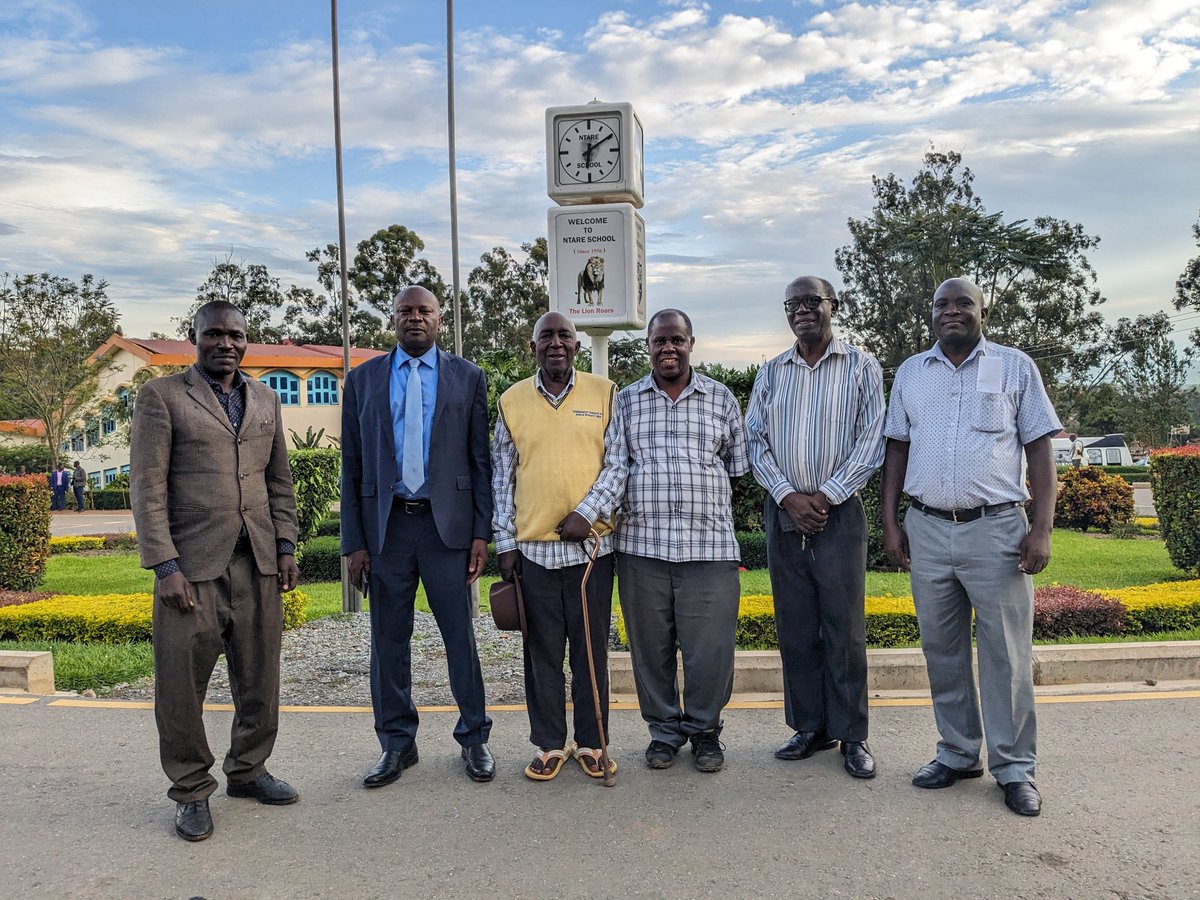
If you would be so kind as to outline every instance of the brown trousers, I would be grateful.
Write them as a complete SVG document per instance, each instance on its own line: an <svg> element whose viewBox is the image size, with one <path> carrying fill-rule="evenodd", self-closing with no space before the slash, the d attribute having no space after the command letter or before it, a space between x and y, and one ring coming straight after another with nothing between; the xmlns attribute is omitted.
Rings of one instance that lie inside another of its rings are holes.
<svg viewBox="0 0 1200 900"><path fill-rule="evenodd" d="M209 771L214 761L207 740L202 715L208 682L220 654L225 653L235 710L229 750L222 767L229 783L247 783L262 774L274 744L278 728L279 666L282 635L282 607L277 576L258 573L252 551L236 549L224 574L217 579L191 584L197 605L190 612L180 612L159 602L156 595L153 612L153 644L155 659L155 714L159 735L161 764L172 785L167 795L178 803L206 799L218 784Z"/></svg>

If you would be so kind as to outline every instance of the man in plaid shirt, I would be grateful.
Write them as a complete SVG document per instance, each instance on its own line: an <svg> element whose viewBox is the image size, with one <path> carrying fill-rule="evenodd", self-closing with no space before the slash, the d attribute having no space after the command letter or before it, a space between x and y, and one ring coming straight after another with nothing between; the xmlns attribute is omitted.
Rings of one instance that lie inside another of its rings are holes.
<svg viewBox="0 0 1200 900"><path fill-rule="evenodd" d="M731 694L740 585L738 575L739 549L734 532L730 483L750 469L741 414L736 400L725 386L691 369L689 357L695 342L689 317L677 309L658 311L649 323L647 343L653 372L618 393L617 410L626 430L628 475L620 525L616 533L618 587L629 640L640 709L652 737L644 756L649 768L669 768L680 748L690 740L696 769L715 773L724 765L720 715ZM679 701L676 646L682 651L685 680L683 710Z"/></svg>

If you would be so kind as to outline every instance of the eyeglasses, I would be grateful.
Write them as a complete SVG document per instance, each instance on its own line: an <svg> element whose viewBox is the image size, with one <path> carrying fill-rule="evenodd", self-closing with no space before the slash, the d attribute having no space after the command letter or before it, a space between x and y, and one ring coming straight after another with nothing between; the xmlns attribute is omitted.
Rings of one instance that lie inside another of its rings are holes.
<svg viewBox="0 0 1200 900"><path fill-rule="evenodd" d="M816 310L829 298L813 295L785 300L783 305L785 310L789 315L794 313L802 307L808 310Z"/></svg>

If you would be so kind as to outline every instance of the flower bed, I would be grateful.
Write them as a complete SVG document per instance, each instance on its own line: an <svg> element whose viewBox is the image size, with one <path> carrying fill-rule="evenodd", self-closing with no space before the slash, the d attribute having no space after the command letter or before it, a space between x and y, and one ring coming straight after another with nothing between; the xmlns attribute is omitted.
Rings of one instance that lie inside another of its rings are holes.
<svg viewBox="0 0 1200 900"><path fill-rule="evenodd" d="M55 640L78 642L113 643L151 640L153 596L148 593L87 596L63 595L19 605L0 608L0 640L36 641ZM309 599L307 594L297 590L283 594L284 628L292 628L304 622L304 611Z"/></svg>
<svg viewBox="0 0 1200 900"><path fill-rule="evenodd" d="M119 551L126 552L138 549L136 532L117 532L92 535L75 535L51 537L49 542L50 554L55 555L76 553L88 551Z"/></svg>
<svg viewBox="0 0 1200 900"><path fill-rule="evenodd" d="M1054 585L1035 589L1035 635L1040 639L1068 636L1072 634L1111 635L1181 630L1200 627L1200 579L1110 590L1087 591ZM918 642L920 638L912 597L874 596L865 599L867 643L878 648ZM741 598L737 629L737 648L745 650L778 648L772 596L748 595ZM623 616L617 609L616 632L620 647L627 647L628 639Z"/></svg>

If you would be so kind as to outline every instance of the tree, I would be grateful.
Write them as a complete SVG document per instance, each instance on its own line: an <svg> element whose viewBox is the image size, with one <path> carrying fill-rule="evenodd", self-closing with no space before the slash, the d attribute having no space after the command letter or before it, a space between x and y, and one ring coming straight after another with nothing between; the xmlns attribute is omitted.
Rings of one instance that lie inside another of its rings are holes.
<svg viewBox="0 0 1200 900"><path fill-rule="evenodd" d="M1188 261L1176 284L1176 290L1174 300L1174 305L1177 310L1192 309L1200 312L1200 254ZM1200 219L1192 227L1192 233L1198 247L1200 247ZM1191 333L1191 340L1196 347L1200 349L1200 326Z"/></svg>
<svg viewBox="0 0 1200 900"><path fill-rule="evenodd" d="M284 326L273 324L273 319L284 310L285 296L278 278L270 275L265 265L234 261L231 254L222 261L216 261L204 282L197 289L197 296L186 314L178 319L177 335L186 337L196 313L203 304L216 300L225 300L237 306L246 317L248 341L254 343L279 343L285 335Z"/></svg>
<svg viewBox="0 0 1200 900"><path fill-rule="evenodd" d="M870 218L848 220L851 242L835 252L835 261L845 284L838 317L890 374L906 357L929 347L933 340L930 309L934 289L946 278L964 276L981 286L990 312L985 328L989 337L1026 350L1037 362L1052 392L1065 372L1082 373L1098 359L1104 319L1095 308L1104 301L1094 287L1097 278L1087 256L1100 239L1084 232L1082 226L1046 216L1006 222L1002 212L988 213L973 187L974 176L958 153L930 151L924 157L923 166L907 188L894 174L872 178L875 205Z"/></svg>
<svg viewBox="0 0 1200 900"><path fill-rule="evenodd" d="M342 341L341 293L338 245L329 244L322 248L315 248L305 254L307 260L317 264L317 280L321 290L316 292L313 288L292 286L287 292L285 317L288 324L288 337L296 343L305 344L340 345ZM395 343L394 336L387 327L386 321L370 311L360 308L352 286L349 301L349 328L351 346L389 350Z"/></svg>
<svg viewBox="0 0 1200 900"><path fill-rule="evenodd" d="M85 273L78 282L48 273L10 276L7 272L0 279L0 394L13 398L43 425L51 468L57 463L61 446L74 423L95 405L100 376L112 365L109 358L94 359L94 351L115 332L119 333L119 313L106 295L107 282Z"/></svg>
<svg viewBox="0 0 1200 900"><path fill-rule="evenodd" d="M1185 385L1195 351L1189 346L1179 353L1170 337L1173 326L1170 318L1164 311L1150 315L1141 315L1132 321L1127 318L1120 319L1113 328L1114 339L1121 352L1114 370L1114 381L1122 396L1122 417L1126 434L1145 444L1160 447L1169 445L1171 427L1189 424L1188 392Z"/></svg>
<svg viewBox="0 0 1200 900"><path fill-rule="evenodd" d="M499 245L481 256L480 263L468 275L467 286L461 299L463 326L463 355L470 359L478 359L488 352L515 349L524 354L532 338L533 327L537 319L549 309L548 284L548 256L546 238L540 238L520 245L525 258L515 257ZM453 311L443 304L447 330L453 334Z"/></svg>

